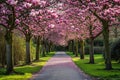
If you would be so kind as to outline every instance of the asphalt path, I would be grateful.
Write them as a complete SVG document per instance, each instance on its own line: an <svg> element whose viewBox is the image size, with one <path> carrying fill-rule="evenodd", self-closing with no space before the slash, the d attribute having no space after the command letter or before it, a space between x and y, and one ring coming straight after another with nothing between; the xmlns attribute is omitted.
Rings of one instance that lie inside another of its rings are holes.
<svg viewBox="0 0 120 80"><path fill-rule="evenodd" d="M64 52L56 52L56 53L46 64L42 69L42 70L35 74L33 76L30 80L93 80L91 77L85 74L75 65L70 56L69 56Z"/></svg>

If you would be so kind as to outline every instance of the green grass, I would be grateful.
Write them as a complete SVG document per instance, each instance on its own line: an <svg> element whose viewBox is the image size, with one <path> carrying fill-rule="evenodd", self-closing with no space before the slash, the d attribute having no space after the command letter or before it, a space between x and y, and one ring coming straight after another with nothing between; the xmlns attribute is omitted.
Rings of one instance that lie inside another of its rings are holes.
<svg viewBox="0 0 120 80"><path fill-rule="evenodd" d="M32 77L32 74L39 71L46 63L54 54L56 52L52 52L50 53L45 57L40 57L40 61L38 62L34 62L30 65L28 65L16 67L13 69L17 72L21 74L16 74L6 75L2 75L5 73L5 69L1 68L3 69L0 68L0 80L26 80Z"/></svg>
<svg viewBox="0 0 120 80"><path fill-rule="evenodd" d="M114 61L112 61L113 69L114 70L108 70L110 71L106 70L105 71L105 67L104 60L101 54L95 54L95 64L88 64L89 60L89 55L85 55L85 59L84 60L80 60L80 58L78 57L74 57L74 55L72 53L68 52L67 52L72 58L72 59L78 67L82 70L87 74L88 74L97 78L100 78L100 80L120 80L120 64L119 64Z"/></svg>

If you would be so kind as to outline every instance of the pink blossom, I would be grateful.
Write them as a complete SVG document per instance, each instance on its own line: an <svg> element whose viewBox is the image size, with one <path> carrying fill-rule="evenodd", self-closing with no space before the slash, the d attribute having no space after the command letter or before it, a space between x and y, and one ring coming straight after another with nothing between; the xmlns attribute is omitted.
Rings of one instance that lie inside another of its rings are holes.
<svg viewBox="0 0 120 80"><path fill-rule="evenodd" d="M16 5L18 2L18 0L7 0L7 2L11 5Z"/></svg>

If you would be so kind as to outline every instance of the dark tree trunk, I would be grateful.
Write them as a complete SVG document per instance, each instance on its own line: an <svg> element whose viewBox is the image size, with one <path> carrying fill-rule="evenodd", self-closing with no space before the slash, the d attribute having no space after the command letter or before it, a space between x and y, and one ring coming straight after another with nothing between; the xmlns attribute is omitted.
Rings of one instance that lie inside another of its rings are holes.
<svg viewBox="0 0 120 80"><path fill-rule="evenodd" d="M52 46L53 46L51 42L49 42L49 52L53 51L52 50Z"/></svg>
<svg viewBox="0 0 120 80"><path fill-rule="evenodd" d="M45 46L43 44L42 49L42 57L43 57L47 56L45 54Z"/></svg>
<svg viewBox="0 0 120 80"><path fill-rule="evenodd" d="M117 27L115 27L114 32L115 38L118 38L118 31Z"/></svg>
<svg viewBox="0 0 120 80"><path fill-rule="evenodd" d="M104 40L105 54L105 63L106 67L104 67L108 70L111 70L112 68L111 59L111 55L109 45L109 29L108 22L104 21L102 22L103 24L103 34Z"/></svg>
<svg viewBox="0 0 120 80"><path fill-rule="evenodd" d="M41 47L42 51L42 57L43 57L47 56L45 54L46 51L45 50L45 41L43 37L42 44L42 49Z"/></svg>
<svg viewBox="0 0 120 80"><path fill-rule="evenodd" d="M36 44L36 59L34 60L39 61L39 57L40 47L40 37L37 37Z"/></svg>
<svg viewBox="0 0 120 80"><path fill-rule="evenodd" d="M31 64L30 51L30 36L26 36L26 64Z"/></svg>
<svg viewBox="0 0 120 80"><path fill-rule="evenodd" d="M94 64L94 39L90 39L90 59L89 63Z"/></svg>
<svg viewBox="0 0 120 80"><path fill-rule="evenodd" d="M13 72L13 66L12 53L12 32L11 31L7 31L5 36L6 42L6 67L7 65L6 70L7 68L6 73L9 74Z"/></svg>
<svg viewBox="0 0 120 80"><path fill-rule="evenodd" d="M48 54L50 51L50 44L48 42Z"/></svg>
<svg viewBox="0 0 120 80"><path fill-rule="evenodd" d="M82 40L81 42L81 46L80 50L81 48L80 53L80 59L84 59L84 53L85 55L84 46L84 40Z"/></svg>
<svg viewBox="0 0 120 80"><path fill-rule="evenodd" d="M49 54L49 48L47 44L46 47L46 53Z"/></svg>
<svg viewBox="0 0 120 80"><path fill-rule="evenodd" d="M78 57L78 41L76 39L74 42L74 51L75 57Z"/></svg>
<svg viewBox="0 0 120 80"><path fill-rule="evenodd" d="M51 52L51 44L49 42L48 47L49 52Z"/></svg>
<svg viewBox="0 0 120 80"><path fill-rule="evenodd" d="M71 41L72 47L72 51L74 55L74 41L73 40Z"/></svg>
<svg viewBox="0 0 120 80"><path fill-rule="evenodd" d="M1 53L0 57L1 55L1 61L2 67L5 67L6 63L6 53L5 55L6 50L6 46L4 45L2 48L2 52L3 52L5 53Z"/></svg>
<svg viewBox="0 0 120 80"><path fill-rule="evenodd" d="M75 50L75 41L73 41L73 55L76 55Z"/></svg>
<svg viewBox="0 0 120 80"><path fill-rule="evenodd" d="M68 47L68 51L71 52L72 50L72 41L69 41Z"/></svg>
<svg viewBox="0 0 120 80"><path fill-rule="evenodd" d="M45 51L47 55L49 53L48 48L48 44L49 43L45 42Z"/></svg>
<svg viewBox="0 0 120 80"><path fill-rule="evenodd" d="M2 67L5 67L5 63L6 65L5 60L6 62L5 54L3 52L1 58L2 58L1 61Z"/></svg>

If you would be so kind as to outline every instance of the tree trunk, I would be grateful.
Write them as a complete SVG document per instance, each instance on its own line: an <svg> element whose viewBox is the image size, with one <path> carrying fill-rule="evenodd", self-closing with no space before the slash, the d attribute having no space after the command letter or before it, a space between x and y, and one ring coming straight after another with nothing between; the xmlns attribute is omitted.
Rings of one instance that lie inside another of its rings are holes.
<svg viewBox="0 0 120 80"><path fill-rule="evenodd" d="M13 72L13 66L12 53L12 32L11 31L7 31L5 36L6 42L6 67L7 65L6 70L7 68L6 73L9 74Z"/></svg>
<svg viewBox="0 0 120 80"><path fill-rule="evenodd" d="M40 37L37 37L36 50L36 59L34 60L39 61L39 57L40 47Z"/></svg>
<svg viewBox="0 0 120 80"><path fill-rule="evenodd" d="M26 38L26 64L31 64L30 53L30 39L28 35Z"/></svg>
<svg viewBox="0 0 120 80"><path fill-rule="evenodd" d="M109 45L109 29L108 22L104 21L102 22L103 24L103 34L104 40L105 54L105 66L106 64L105 68L108 70L111 70L112 68L111 59L111 55Z"/></svg>
<svg viewBox="0 0 120 80"><path fill-rule="evenodd" d="M72 41L69 41L68 47L68 51L71 52L72 50Z"/></svg>
<svg viewBox="0 0 120 80"><path fill-rule="evenodd" d="M84 46L84 40L82 40L81 43L81 48L80 55L80 59L84 59L84 53L85 55Z"/></svg>
<svg viewBox="0 0 120 80"><path fill-rule="evenodd" d="M48 54L50 51L50 43L48 43Z"/></svg>
<svg viewBox="0 0 120 80"><path fill-rule="evenodd" d="M47 55L49 53L48 48L48 43L46 42L44 43L45 47L45 51Z"/></svg>
<svg viewBox="0 0 120 80"><path fill-rule="evenodd" d="M118 31L117 27L115 27L114 32L115 38L118 38Z"/></svg>
<svg viewBox="0 0 120 80"><path fill-rule="evenodd" d="M45 54L45 47L46 46L42 45L42 57L43 57L47 56Z"/></svg>
<svg viewBox="0 0 120 80"><path fill-rule="evenodd" d="M2 67L5 67L6 63L6 56L5 52L6 50L6 46L4 46L6 45L2 46L2 50L3 54L2 52L0 56L1 56L1 61Z"/></svg>
<svg viewBox="0 0 120 80"><path fill-rule="evenodd" d="M49 48L47 44L46 47L46 53L49 54Z"/></svg>
<svg viewBox="0 0 120 80"><path fill-rule="evenodd" d="M48 46L49 50L48 48L49 52L51 52L51 46L50 42Z"/></svg>
<svg viewBox="0 0 120 80"><path fill-rule="evenodd" d="M3 52L1 58L2 58L1 61L2 67L5 67L5 63L6 65L5 60L6 62L5 54Z"/></svg>
<svg viewBox="0 0 120 80"><path fill-rule="evenodd" d="M75 41L73 41L73 55L76 55L75 50Z"/></svg>
<svg viewBox="0 0 120 80"><path fill-rule="evenodd" d="M78 57L78 41L76 39L74 42L74 51L75 57Z"/></svg>
<svg viewBox="0 0 120 80"><path fill-rule="evenodd" d="M89 63L94 64L94 39L90 39L90 49L89 47L90 51L90 59Z"/></svg>
<svg viewBox="0 0 120 80"><path fill-rule="evenodd" d="M73 40L71 41L72 47L72 51L74 55L74 41Z"/></svg>
<svg viewBox="0 0 120 80"><path fill-rule="evenodd" d="M42 57L43 57L47 56L45 54L46 51L45 50L45 41L43 37L42 44Z"/></svg>

